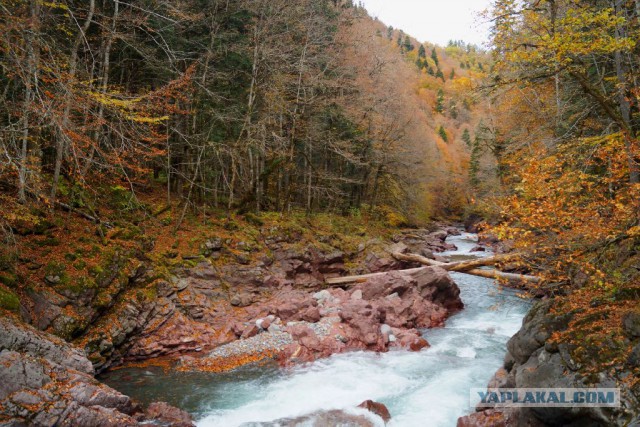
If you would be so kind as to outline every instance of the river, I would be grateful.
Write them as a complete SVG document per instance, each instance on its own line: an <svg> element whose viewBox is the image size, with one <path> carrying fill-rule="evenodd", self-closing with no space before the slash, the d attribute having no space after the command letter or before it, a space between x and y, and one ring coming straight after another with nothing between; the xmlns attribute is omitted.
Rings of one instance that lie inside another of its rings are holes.
<svg viewBox="0 0 640 427"><path fill-rule="evenodd" d="M501 366L508 339L517 332L531 303L518 297L516 291L499 287L491 280L453 272L452 276L460 288L465 309L448 319L445 328L424 330L424 336L432 346L419 352L397 350L382 354L358 352L337 355L309 364L283 370L275 366L247 367L223 374L193 373L166 373L159 369L124 369L112 372L103 381L126 394L144 402L162 400L191 412L201 427L230 427L253 422L265 422L304 415L320 410L344 409L355 414L364 412L351 409L367 399L385 403L393 417L388 426L410 427L414 426L451 427L456 425L457 418L473 411L469 398L469 388L485 387L496 369ZM476 245L475 235L465 233L460 236L450 236L447 241L456 245L459 250L442 253L445 257L455 260L488 255L490 252L470 253L470 249Z"/></svg>

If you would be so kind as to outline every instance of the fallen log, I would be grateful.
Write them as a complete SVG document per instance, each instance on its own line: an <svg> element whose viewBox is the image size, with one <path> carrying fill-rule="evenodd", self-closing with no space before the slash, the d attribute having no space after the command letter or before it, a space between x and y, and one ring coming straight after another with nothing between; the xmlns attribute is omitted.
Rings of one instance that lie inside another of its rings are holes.
<svg viewBox="0 0 640 427"><path fill-rule="evenodd" d="M525 282L538 284L543 282L543 279L535 276L501 272L497 270L482 270L474 267L490 265L515 257L516 254L503 255L475 260L446 263L433 260L414 254L406 254L394 253L393 257L401 261L416 262L429 266L436 266L451 271L493 279L504 279L504 280ZM325 281L327 285L338 286L353 283L361 283L373 278L382 276L392 271L360 275L331 278ZM411 269L397 270L392 270L405 274L414 274L423 270L427 267L420 267Z"/></svg>
<svg viewBox="0 0 640 427"><path fill-rule="evenodd" d="M393 271L396 271L405 274L412 274L416 273L425 269L427 267L421 267L417 268L401 270L395 270L384 272L373 273L361 275L340 277L330 278L325 280L325 283L331 285L340 285L352 283L361 283L366 281L369 279L382 276L387 274Z"/></svg>
<svg viewBox="0 0 640 427"><path fill-rule="evenodd" d="M404 261L417 262L425 265L441 267L449 271L454 271L477 276L496 279L504 279L512 281L517 281L541 284L543 279L535 276L511 273L507 273L496 270L482 270L474 267L494 264L505 259L505 256L499 256L476 260L451 263L444 263L414 254L407 254L395 253L391 255L398 260ZM514 253L511 257L515 256Z"/></svg>
<svg viewBox="0 0 640 427"><path fill-rule="evenodd" d="M415 254L404 254L396 252L391 255L398 260L408 262L415 262L427 265L437 265L449 271L463 272L477 267L493 265L502 262L510 260L520 255L521 254L506 254L469 260L454 262L443 263Z"/></svg>

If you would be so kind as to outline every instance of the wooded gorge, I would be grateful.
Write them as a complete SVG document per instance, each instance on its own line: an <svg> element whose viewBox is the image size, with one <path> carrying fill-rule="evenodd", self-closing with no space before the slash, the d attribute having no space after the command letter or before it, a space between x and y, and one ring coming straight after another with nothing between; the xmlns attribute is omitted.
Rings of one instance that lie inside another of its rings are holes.
<svg viewBox="0 0 640 427"><path fill-rule="evenodd" d="M517 415L551 425L634 425L640 417L640 0L494 0L482 18L493 25L487 47L452 39L445 47L419 40L373 16L360 1L341 0L0 0L0 353L0 385L18 383L18 366L30 352L16 343L38 341L49 359L35 351L39 367L72 359L65 369L83 372L85 385L116 366L165 358L158 364L219 374L256 361L307 362L346 352L427 351L426 329L462 323L429 336L446 344L418 359L446 381L453 400L495 362L505 361L489 384L521 388L615 386L621 389L623 405L610 411L521 412ZM79 399L68 393L74 381L61 382L53 395L24 405L0 386L0 418L28 422ZM123 416L134 426L159 418L119 406L100 413L102 417ZM425 404L415 404L413 395L388 398L417 419L424 419ZM513 411L469 414L481 426L499 419L511 426ZM391 361L384 374L411 383L426 370L407 358L409 379L398 377ZM455 412L440 416L441 426L463 414ZM476 274L469 283L451 270ZM456 357L467 370L449 371ZM227 344L236 344L243 351L225 354ZM439 388L444 381L437 376L429 379Z"/></svg>
<svg viewBox="0 0 640 427"><path fill-rule="evenodd" d="M423 200L430 191L411 181L403 151L410 149L435 170L439 163L428 156L434 142L417 140L425 135L406 135L409 122L423 120L418 111L406 109L386 93L375 93L375 80L397 73L398 84L412 86L416 77L401 71L407 64L394 65L388 58L374 57L360 49L353 31L375 31L364 9L337 1L233 1L131 2L119 1L43 2L35 0L2 2L2 116L1 121L3 160L1 168L5 204L21 210L13 201L54 204L61 196L72 205L89 206L104 183L122 186L133 198L150 185L166 187L167 200L177 199L190 209L205 206L252 211L337 211L343 213L366 206L394 206L400 216L428 209ZM430 116L432 104L418 107ZM392 60L403 62L398 50ZM419 185L435 181L422 178ZM414 51L414 41L406 38Z"/></svg>

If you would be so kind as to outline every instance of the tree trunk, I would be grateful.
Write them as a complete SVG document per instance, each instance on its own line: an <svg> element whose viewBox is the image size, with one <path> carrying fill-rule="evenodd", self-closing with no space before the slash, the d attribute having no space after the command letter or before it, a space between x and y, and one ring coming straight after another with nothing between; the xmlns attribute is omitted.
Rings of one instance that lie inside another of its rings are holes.
<svg viewBox="0 0 640 427"><path fill-rule="evenodd" d="M62 121L60 128L58 132L58 137L56 147L56 156L54 168L54 174L50 197L52 201L55 201L64 154L66 150L67 137L65 131L68 125L71 107L71 97L73 89L74 81L77 69L78 50L92 21L95 9L95 0L90 0L88 14L83 26L79 30L72 48L69 69L69 86L65 94L64 109Z"/></svg>
<svg viewBox="0 0 640 427"><path fill-rule="evenodd" d="M18 198L21 203L26 202L28 165L29 144L30 132L30 113L32 108L38 81L38 51L35 34L39 32L40 5L40 1L36 0L30 1L30 23L26 39L28 60L28 75L25 84L25 95L23 111L21 146L20 152L19 185Z"/></svg>

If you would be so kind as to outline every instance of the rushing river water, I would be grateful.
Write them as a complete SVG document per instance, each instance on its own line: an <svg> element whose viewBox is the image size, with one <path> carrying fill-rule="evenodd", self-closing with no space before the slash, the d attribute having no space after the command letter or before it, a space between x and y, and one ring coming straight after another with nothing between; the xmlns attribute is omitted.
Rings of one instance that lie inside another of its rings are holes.
<svg viewBox="0 0 640 427"><path fill-rule="evenodd" d="M458 417L472 412L469 397L469 388L484 387L503 360L507 340L517 331L530 304L516 296L516 291L500 288L491 280L453 272L453 277L459 286L466 309L447 320L445 328L425 330L424 336L432 346L419 352L393 351L382 354L359 352L338 355L310 364L289 369L279 369L275 366L247 367L223 374L189 373L167 373L154 369L125 369L114 372L104 379L107 384L143 402L163 400L191 412L201 427L217 426L230 427L252 422L265 422L304 415L320 410L343 409L353 412L351 408L368 399L384 403L393 417L388 426L455 426ZM475 235L464 234L447 239L459 249L441 254L451 259L463 259L487 254L468 252L475 244Z"/></svg>

